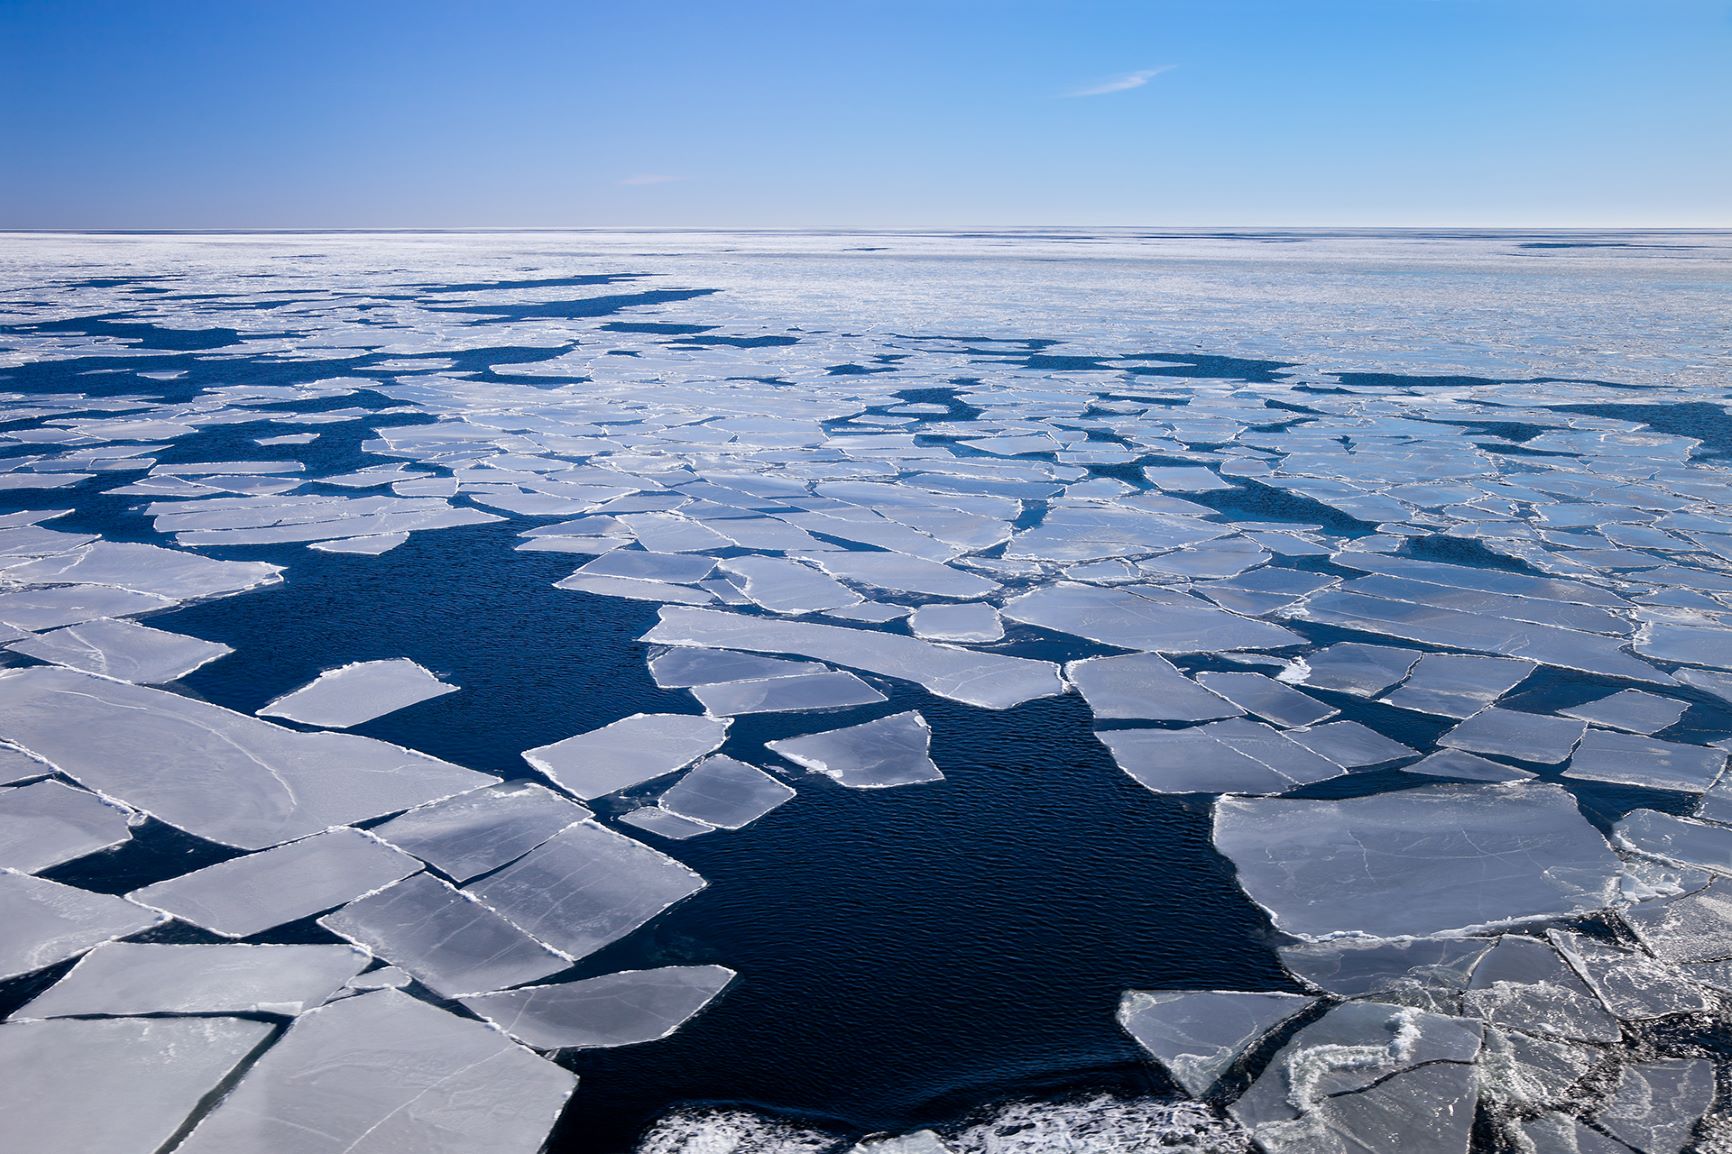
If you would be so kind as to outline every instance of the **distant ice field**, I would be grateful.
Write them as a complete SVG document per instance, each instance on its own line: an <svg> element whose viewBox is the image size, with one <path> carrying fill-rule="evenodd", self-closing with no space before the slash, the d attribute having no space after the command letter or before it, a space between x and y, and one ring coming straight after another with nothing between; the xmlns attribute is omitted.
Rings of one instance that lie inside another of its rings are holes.
<svg viewBox="0 0 1732 1154"><path fill-rule="evenodd" d="M628 232L0 235L0 1145L9 1150L686 1154L1016 1154L1020 1151L1673 1151L1732 1147L1732 492L1732 235L1720 233L1013 231L962 233Z"/></svg>

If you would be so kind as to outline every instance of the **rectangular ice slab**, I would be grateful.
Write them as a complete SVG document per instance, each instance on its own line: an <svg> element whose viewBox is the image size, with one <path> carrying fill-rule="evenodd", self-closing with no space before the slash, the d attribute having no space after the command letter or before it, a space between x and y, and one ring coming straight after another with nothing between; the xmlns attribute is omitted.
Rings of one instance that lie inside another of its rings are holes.
<svg viewBox="0 0 1732 1154"><path fill-rule="evenodd" d="M686 714L637 714L602 727L523 752L523 757L529 764L576 797L590 800L669 774L722 746L730 724L726 719Z"/></svg>
<svg viewBox="0 0 1732 1154"><path fill-rule="evenodd" d="M1600 909L1613 898L1621 866L1600 834L1580 815L1570 794L1553 784L1527 783L1506 785L1441 785L1343 801L1223 798L1215 804L1214 845L1237 866L1240 884L1283 931L1309 939L1345 932L1387 937L1430 935Z"/></svg>
<svg viewBox="0 0 1732 1154"><path fill-rule="evenodd" d="M214 865L133 891L129 898L228 937L244 937L327 910L418 871L422 863L360 831L346 827Z"/></svg>
<svg viewBox="0 0 1732 1154"><path fill-rule="evenodd" d="M427 873L419 873L359 899L320 919L318 924L404 970L435 991L448 997L491 991L543 978L566 967L566 960L542 946L480 902Z"/></svg>
<svg viewBox="0 0 1732 1154"><path fill-rule="evenodd" d="M1281 626L1240 616L1189 595L1149 586L1108 588L1063 584L1035 590L1010 601L1001 612L1006 618L1119 648L1172 653L1218 652L1242 649L1279 648L1303 643L1303 638Z"/></svg>
<svg viewBox="0 0 1732 1154"><path fill-rule="evenodd" d="M258 710L259 715L281 717L304 724L329 728L347 728L434 697L456 692L459 687L440 681L434 674L408 658L354 663L321 673L315 680Z"/></svg>
<svg viewBox="0 0 1732 1154"><path fill-rule="evenodd" d="M1726 763L1726 755L1721 749L1665 741L1633 734L1590 728L1580 741L1565 773L1567 777L1697 793L1705 792L1716 780Z"/></svg>
<svg viewBox="0 0 1732 1154"><path fill-rule="evenodd" d="M576 1078L479 1023L457 1017L390 989L340 1000L300 1018L177 1149L177 1154L470 1154L535 1154L576 1085Z"/></svg>
<svg viewBox="0 0 1732 1154"><path fill-rule="evenodd" d="M95 674L141 684L158 684L173 681L208 663L233 651L227 646L156 629L125 620L101 619L67 627L12 643L9 648L37 659Z"/></svg>
<svg viewBox="0 0 1732 1154"><path fill-rule="evenodd" d="M659 800L660 807L678 816L716 828L740 829L796 796L794 790L756 767L725 756L714 756L697 765L664 793Z"/></svg>
<svg viewBox="0 0 1732 1154"><path fill-rule="evenodd" d="M963 650L910 637L871 630L755 617L721 611L682 607L663 607L659 623L641 639L664 644L801 656L920 684L935 694L986 708L1004 709L1032 699L1062 693L1058 667L1048 662Z"/></svg>
<svg viewBox="0 0 1732 1154"><path fill-rule="evenodd" d="M589 820L571 826L509 866L469 886L467 891L533 937L573 959L581 958L628 934L674 904L699 891L707 884L696 872L664 854Z"/></svg>
<svg viewBox="0 0 1732 1154"><path fill-rule="evenodd" d="M885 697L854 674L839 670L822 670L813 674L693 686L691 691L709 715L728 717L748 714L836 709L882 702Z"/></svg>
<svg viewBox="0 0 1732 1154"><path fill-rule="evenodd" d="M768 742L766 748L806 768L822 773L851 788L883 788L941 780L943 776L929 755L930 729L922 715L910 710L858 725L816 734Z"/></svg>
<svg viewBox="0 0 1732 1154"><path fill-rule="evenodd" d="M463 1005L524 1043L541 1050L617 1047L666 1038L711 1002L734 978L734 972L719 965L693 965L616 973L569 983L540 986L462 999Z"/></svg>
<svg viewBox="0 0 1732 1154"><path fill-rule="evenodd" d="M1134 653L1109 657L1090 658L1070 663L1064 672L1080 692L1097 718L1192 722L1212 720L1243 715L1242 708L1200 687L1163 657L1153 653Z"/></svg>
<svg viewBox="0 0 1732 1154"><path fill-rule="evenodd" d="M83 785L208 840L241 848L262 848L495 783L494 778L382 742L353 735L297 732L177 694L102 679L67 669L34 668L0 675L0 735L34 752Z"/></svg>
<svg viewBox="0 0 1732 1154"><path fill-rule="evenodd" d="M416 856L461 883L522 856L570 824L592 816L588 809L531 782L508 782L419 807L370 830L375 836Z"/></svg>
<svg viewBox="0 0 1732 1154"><path fill-rule="evenodd" d="M1317 1001L1316 997L1287 993L1234 992L1198 990L1127 991L1120 1002L1118 1023L1192 1095L1201 1098L1246 1048Z"/></svg>
<svg viewBox="0 0 1732 1154"><path fill-rule="evenodd" d="M370 963L366 953L346 945L163 944L112 942L93 949L59 982L13 1015L11 1020L91 1015L266 1013L294 1016L321 1004Z"/></svg>
<svg viewBox="0 0 1732 1154"><path fill-rule="evenodd" d="M0 1135L8 1151L75 1154L155 1154L176 1134L201 1101L272 1031L270 1024L227 1018L202 1019L14 1022L0 1027L0 1065L8 1074L0 1083Z"/></svg>
<svg viewBox="0 0 1732 1154"><path fill-rule="evenodd" d="M134 934L162 923L166 918L161 913L109 895L95 893L10 871L0 871L0 923L6 930L0 937L0 980L32 972L73 958L97 945Z"/></svg>
<svg viewBox="0 0 1732 1154"><path fill-rule="evenodd" d="M1440 745L1482 754L1508 757L1540 764L1557 764L1567 759L1586 730L1586 724L1580 721L1498 708L1488 708L1470 717L1438 740Z"/></svg>
<svg viewBox="0 0 1732 1154"><path fill-rule="evenodd" d="M126 812L88 792L50 779L21 787L0 790L0 867L33 874L82 856L127 842L131 835Z"/></svg>

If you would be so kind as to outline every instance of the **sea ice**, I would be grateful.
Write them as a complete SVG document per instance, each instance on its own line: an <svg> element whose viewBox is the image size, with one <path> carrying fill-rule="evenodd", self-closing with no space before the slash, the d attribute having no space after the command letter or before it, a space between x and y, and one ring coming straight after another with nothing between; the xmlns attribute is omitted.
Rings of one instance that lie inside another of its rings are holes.
<svg viewBox="0 0 1732 1154"><path fill-rule="evenodd" d="M739 830L796 796L794 790L758 768L729 757L719 755L705 759L683 776L659 798L660 807L678 816L713 827Z"/></svg>
<svg viewBox="0 0 1732 1154"><path fill-rule="evenodd" d="M1688 707L1686 702L1633 690L1624 690L1607 697L1570 708L1560 709L1558 713L1595 724L1647 736L1676 724Z"/></svg>
<svg viewBox="0 0 1732 1154"><path fill-rule="evenodd" d="M368 965L368 956L353 947L341 945L159 944L112 942L97 947L81 959L65 977L12 1015L12 1020L98 1015L209 1014L264 1013L294 1016L323 1003Z"/></svg>
<svg viewBox="0 0 1732 1154"><path fill-rule="evenodd" d="M1712 1104L1717 1094L1713 1063L1700 1057L1638 1063L1624 1067L1611 1099L1595 1119L1607 1132L1646 1154L1677 1154L1684 1149L1695 1126Z"/></svg>
<svg viewBox="0 0 1732 1154"><path fill-rule="evenodd" d="M401 658L354 663L321 673L315 680L277 699L257 711L259 715L281 717L308 725L330 728L348 728L423 701L457 691L458 687L444 682L411 659Z"/></svg>
<svg viewBox="0 0 1732 1154"><path fill-rule="evenodd" d="M1461 719L1469 717L1490 705L1528 677L1535 667L1532 663L1513 659L1460 654L1429 653L1422 656L1406 681L1383 699L1389 704L1415 711Z"/></svg>
<svg viewBox="0 0 1732 1154"><path fill-rule="evenodd" d="M8 648L47 662L129 682L153 684L171 682L232 651L229 646L147 627L127 620L97 619L13 642Z"/></svg>
<svg viewBox="0 0 1732 1154"><path fill-rule="evenodd" d="M621 972L562 984L538 986L460 999L465 1006L525 1044L542 1050L613 1047L637 1044L667 1037L709 1004L734 979L734 972L719 965L694 965Z"/></svg>
<svg viewBox="0 0 1732 1154"><path fill-rule="evenodd" d="M1541 764L1558 764L1567 759L1586 731L1586 724L1580 721L1492 707L1479 711L1438 739L1440 745L1481 754L1488 754Z"/></svg>
<svg viewBox="0 0 1732 1154"><path fill-rule="evenodd" d="M428 863L460 883L521 857L572 823L592 816L588 809L535 783L519 781L498 784L416 808L371 829L372 834Z"/></svg>
<svg viewBox="0 0 1732 1154"><path fill-rule="evenodd" d="M51 779L15 788L0 789L0 867L33 874L74 859L125 843L131 836L128 813L91 793Z"/></svg>
<svg viewBox="0 0 1732 1154"><path fill-rule="evenodd" d="M166 920L165 915L116 897L91 892L7 870L0 870L0 922L7 930L0 938L0 980L30 973L80 955L95 946L154 927Z"/></svg>
<svg viewBox="0 0 1732 1154"><path fill-rule="evenodd" d="M1563 776L1579 779L1614 782L1646 787L1700 793L1712 786L1726 764L1726 753L1720 749L1664 741L1648 737L1599 729L1588 729L1577 748Z"/></svg>
<svg viewBox="0 0 1732 1154"><path fill-rule="evenodd" d="M672 773L723 745L730 721L707 716L684 714L638 714L523 753L524 760L562 787L582 800L590 800Z"/></svg>
<svg viewBox="0 0 1732 1154"><path fill-rule="evenodd" d="M1348 693L1363 697L1372 697L1404 679L1423 655L1417 650L1352 642L1341 642L1305 656L1302 664L1280 678L1313 688Z"/></svg>
<svg viewBox="0 0 1732 1154"><path fill-rule="evenodd" d="M801 675L693 686L690 690L710 716L723 717L761 713L836 709L883 702L885 697L852 673L820 668L818 672Z"/></svg>
<svg viewBox="0 0 1732 1154"><path fill-rule="evenodd" d="M766 748L806 768L830 776L843 785L853 788L883 788L942 780L943 776L929 755L930 730L924 718L916 711L907 711L857 725L810 735L767 742Z"/></svg>
<svg viewBox="0 0 1732 1154"><path fill-rule="evenodd" d="M1252 714L1283 727L1309 726L1336 715L1339 711L1270 677L1255 672L1226 672L1206 671L1195 675L1199 684Z"/></svg>
<svg viewBox="0 0 1732 1154"><path fill-rule="evenodd" d="M1179 990L1175 991L1129 991L1124 994L1117 1014L1120 1025L1194 1097L1201 1097L1246 1049L1279 1025L1312 1006L1318 999L1298 994Z"/></svg>
<svg viewBox="0 0 1732 1154"><path fill-rule="evenodd" d="M1063 584L1033 590L1009 601L1002 611L1006 618L1119 648L1172 653L1217 652L1241 649L1279 648L1303 643L1303 638L1282 627L1234 614L1186 594L1150 587L1098 587Z"/></svg>
<svg viewBox="0 0 1732 1154"><path fill-rule="evenodd" d="M1135 653L1109 657L1089 658L1071 663L1065 670L1066 676L1078 689L1097 718L1190 722L1214 720L1243 715L1243 709L1200 687L1163 657L1153 653Z"/></svg>
<svg viewBox="0 0 1732 1154"><path fill-rule="evenodd" d="M917 636L927 640L969 643L987 643L1003 638L1003 624L996 609L984 603L932 604L915 609L909 620L910 630Z"/></svg>

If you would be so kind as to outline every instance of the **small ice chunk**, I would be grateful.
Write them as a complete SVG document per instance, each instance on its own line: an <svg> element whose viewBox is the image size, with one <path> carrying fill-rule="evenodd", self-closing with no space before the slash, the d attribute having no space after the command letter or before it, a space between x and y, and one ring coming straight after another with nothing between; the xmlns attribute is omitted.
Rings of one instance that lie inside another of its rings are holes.
<svg viewBox="0 0 1732 1154"><path fill-rule="evenodd" d="M1702 987L1682 976L1678 968L1667 966L1644 954L1626 950L1586 936L1553 929L1547 933L1550 941L1608 1009L1621 1019L1648 1019L1676 1013L1699 1012L1711 1009L1711 1001Z"/></svg>
<svg viewBox="0 0 1732 1154"><path fill-rule="evenodd" d="M766 748L804 767L826 775L851 788L883 788L942 780L943 775L929 756L930 728L919 711L906 711L861 724L820 733L768 742Z"/></svg>
<svg viewBox="0 0 1732 1154"><path fill-rule="evenodd" d="M715 832L715 827L677 815L657 805L651 805L632 810L619 816L618 821L662 838L673 840L684 840Z"/></svg>
<svg viewBox="0 0 1732 1154"><path fill-rule="evenodd" d="M917 608L910 617L909 627L916 636L929 640L971 643L984 643L1000 640L1004 633L1002 621L998 612L993 606L978 602L955 604L932 604Z"/></svg>
<svg viewBox="0 0 1732 1154"><path fill-rule="evenodd" d="M1342 642L1308 655L1291 675L1283 674L1282 679L1296 682L1312 688L1348 693L1364 697L1372 697L1404 679L1423 654L1418 650L1353 642Z"/></svg>
<svg viewBox="0 0 1732 1154"><path fill-rule="evenodd" d="M1732 888L1722 884L1712 884L1681 896L1641 902L1623 911L1622 915L1644 945L1662 961L1679 965L1732 961Z"/></svg>
<svg viewBox="0 0 1732 1154"><path fill-rule="evenodd" d="M525 751L522 756L528 763L579 799L590 800L672 773L722 746L730 724L729 720L691 714L636 714L594 730Z"/></svg>
<svg viewBox="0 0 1732 1154"><path fill-rule="evenodd" d="M1621 1037L1618 1023L1590 989L1547 942L1510 933L1501 938L1476 967L1463 1003L1468 1011L1495 1025L1545 1036L1591 1042L1612 1042Z"/></svg>
<svg viewBox="0 0 1732 1154"><path fill-rule="evenodd" d="M1648 1154L1681 1154L1696 1125L1712 1104L1717 1092L1713 1062L1700 1057L1637 1063L1624 1067L1611 1099L1594 1120L1615 1137Z"/></svg>
<svg viewBox="0 0 1732 1154"><path fill-rule="evenodd" d="M0 867L34 874L74 859L125 843L131 836L127 812L82 789L78 789L50 779L23 786L0 790Z"/></svg>
<svg viewBox="0 0 1732 1154"><path fill-rule="evenodd" d="M460 883L514 860L547 840L569 824L592 816L588 809L535 783L521 781L504 783L421 806L370 830L374 835L432 865Z"/></svg>
<svg viewBox="0 0 1732 1154"><path fill-rule="evenodd" d="M1499 756L1540 764L1558 764L1567 759L1586 731L1586 722L1492 707L1471 716L1439 739L1439 744L1446 747Z"/></svg>
<svg viewBox="0 0 1732 1154"><path fill-rule="evenodd" d="M1154 653L1136 653L1117 656L1089 658L1071 663L1064 669L1067 677L1081 693L1097 718L1189 722L1207 721L1243 715L1244 710L1199 686L1164 658Z"/></svg>
<svg viewBox="0 0 1732 1154"><path fill-rule="evenodd" d="M397 967L388 965L381 965L349 980L346 984L347 988L354 990L399 989L407 987L413 979L411 975Z"/></svg>
<svg viewBox="0 0 1732 1154"><path fill-rule="evenodd" d="M1446 653L1428 653L1421 658L1406 682L1384 698L1387 703L1404 709L1456 718L1466 718L1484 709L1524 680L1535 668L1533 663L1512 658Z"/></svg>
<svg viewBox="0 0 1732 1154"><path fill-rule="evenodd" d="M229 646L155 629L126 620L103 619L70 626L12 643L9 648L47 662L142 685L171 682L232 651Z"/></svg>
<svg viewBox="0 0 1732 1154"><path fill-rule="evenodd" d="M1732 827L1695 821L1648 809L1631 810L1614 828L1613 842L1626 850L1682 866L1702 868L1723 875L1732 875Z"/></svg>
<svg viewBox="0 0 1732 1154"><path fill-rule="evenodd" d="M1132 991L1125 992L1117 1014L1120 1025L1194 1097L1202 1097L1244 1051L1279 1025L1311 1007L1318 999L1299 994L1214 991Z"/></svg>
<svg viewBox="0 0 1732 1154"><path fill-rule="evenodd" d="M705 759L681 778L661 796L658 803L665 811L712 827L739 830L794 797L796 791L761 770L729 757L719 755Z"/></svg>
<svg viewBox="0 0 1732 1154"><path fill-rule="evenodd" d="M1292 727L1312 725L1336 715L1339 711L1270 677L1255 672L1223 672L1205 671L1196 675L1196 680L1206 688L1254 715L1284 727Z"/></svg>
<svg viewBox="0 0 1732 1154"><path fill-rule="evenodd" d="M837 709L883 702L887 698L855 675L845 671L821 669L805 675L694 686L691 691L710 716L725 717L762 713Z"/></svg>
<svg viewBox="0 0 1732 1154"><path fill-rule="evenodd" d="M423 1154L535 1154L577 1083L573 1075L523 1049L482 1024L449 1014L392 989L342 999L302 1016L189 1135L176 1154L387 1154L405 1150Z"/></svg>
<svg viewBox="0 0 1732 1154"><path fill-rule="evenodd" d="M310 542L307 548L324 553L358 555L379 555L403 545L409 538L409 532L397 532Z"/></svg>
<svg viewBox="0 0 1732 1154"><path fill-rule="evenodd" d="M733 980L735 972L719 965L689 965L615 973L569 983L539 986L460 999L465 1006L523 1043L541 1050L618 1047L666 1038L704 1008Z"/></svg>
<svg viewBox="0 0 1732 1154"><path fill-rule="evenodd" d="M59 982L12 1015L12 1020L94 1015L268 1013L294 1016L321 1004L363 970L370 959L361 951L346 945L155 944L112 942L90 951Z"/></svg>
<svg viewBox="0 0 1732 1154"><path fill-rule="evenodd" d="M826 667L812 662L799 662L753 654L704 649L672 649L657 656L649 662L649 669L657 686L664 689L681 688L732 681L753 680L803 675L821 671Z"/></svg>
<svg viewBox="0 0 1732 1154"><path fill-rule="evenodd" d="M1429 755L1411 765L1401 767L1405 772L1479 782L1505 782L1531 779L1536 776L1533 772L1501 764L1462 750L1443 749Z"/></svg>
<svg viewBox="0 0 1732 1154"><path fill-rule="evenodd" d="M0 938L0 980L40 970L79 955L97 945L149 929L167 920L162 914L117 897L95 893L10 871L0 871L0 924L6 927Z"/></svg>
<svg viewBox="0 0 1732 1154"><path fill-rule="evenodd" d="M342 828L214 865L133 891L128 898L227 937L241 938L332 908L418 871L421 863L361 831Z"/></svg>
<svg viewBox="0 0 1732 1154"><path fill-rule="evenodd" d="M1726 763L1726 753L1720 749L1664 741L1637 735L1590 728L1582 739L1564 775L1568 777L1698 793L1706 791L1720 774Z"/></svg>
<svg viewBox="0 0 1732 1154"><path fill-rule="evenodd" d="M1630 689L1582 705L1558 710L1560 714L1584 720L1594 724L1647 736L1669 727L1677 722L1688 707L1687 702Z"/></svg>
<svg viewBox="0 0 1732 1154"><path fill-rule="evenodd" d="M540 942L571 958L579 959L624 936L705 886L704 879L685 865L639 842L590 821L575 823L510 865L467 886L467 891Z"/></svg>
<svg viewBox="0 0 1732 1154"><path fill-rule="evenodd" d="M348 728L428 699L455 692L459 687L440 681L435 675L409 658L356 662L320 674L314 681L277 699L256 712L261 716L274 716L325 728Z"/></svg>
<svg viewBox="0 0 1732 1154"><path fill-rule="evenodd" d="M0 1065L8 1072L0 1087L0 1131L9 1150L101 1154L152 1154L168 1145L206 1095L273 1032L270 1024L229 1018L131 1019L15 1022L0 1026Z"/></svg>
<svg viewBox="0 0 1732 1154"><path fill-rule="evenodd" d="M1368 767L1416 756L1417 750L1388 738L1355 721L1337 721L1286 732L1287 737L1335 763L1350 769Z"/></svg>
<svg viewBox="0 0 1732 1154"><path fill-rule="evenodd" d="M1440 785L1340 801L1222 797L1215 804L1214 843L1237 866L1240 884L1282 930L1307 939L1352 932L1382 937L1423 936L1600 909L1613 899L1621 866L1602 837L1580 814L1571 795L1554 784L1526 783L1506 785Z"/></svg>
<svg viewBox="0 0 1732 1154"><path fill-rule="evenodd" d="M495 990L543 978L567 967L567 961L470 896L423 872L367 895L318 920L320 926L405 970L437 993L449 997Z"/></svg>

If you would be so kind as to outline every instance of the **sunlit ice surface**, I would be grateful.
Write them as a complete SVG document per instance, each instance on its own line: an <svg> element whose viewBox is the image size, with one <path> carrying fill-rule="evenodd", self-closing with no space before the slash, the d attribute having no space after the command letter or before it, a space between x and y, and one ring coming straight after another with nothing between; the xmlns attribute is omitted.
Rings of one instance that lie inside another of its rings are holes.
<svg viewBox="0 0 1732 1154"><path fill-rule="evenodd" d="M1732 407L1732 236L1714 233L1007 231L960 233L18 234L0 237L0 1131L16 1151L851 1152L1708 1150L1732 1143L1722 1086L1732 1057Z"/></svg>

